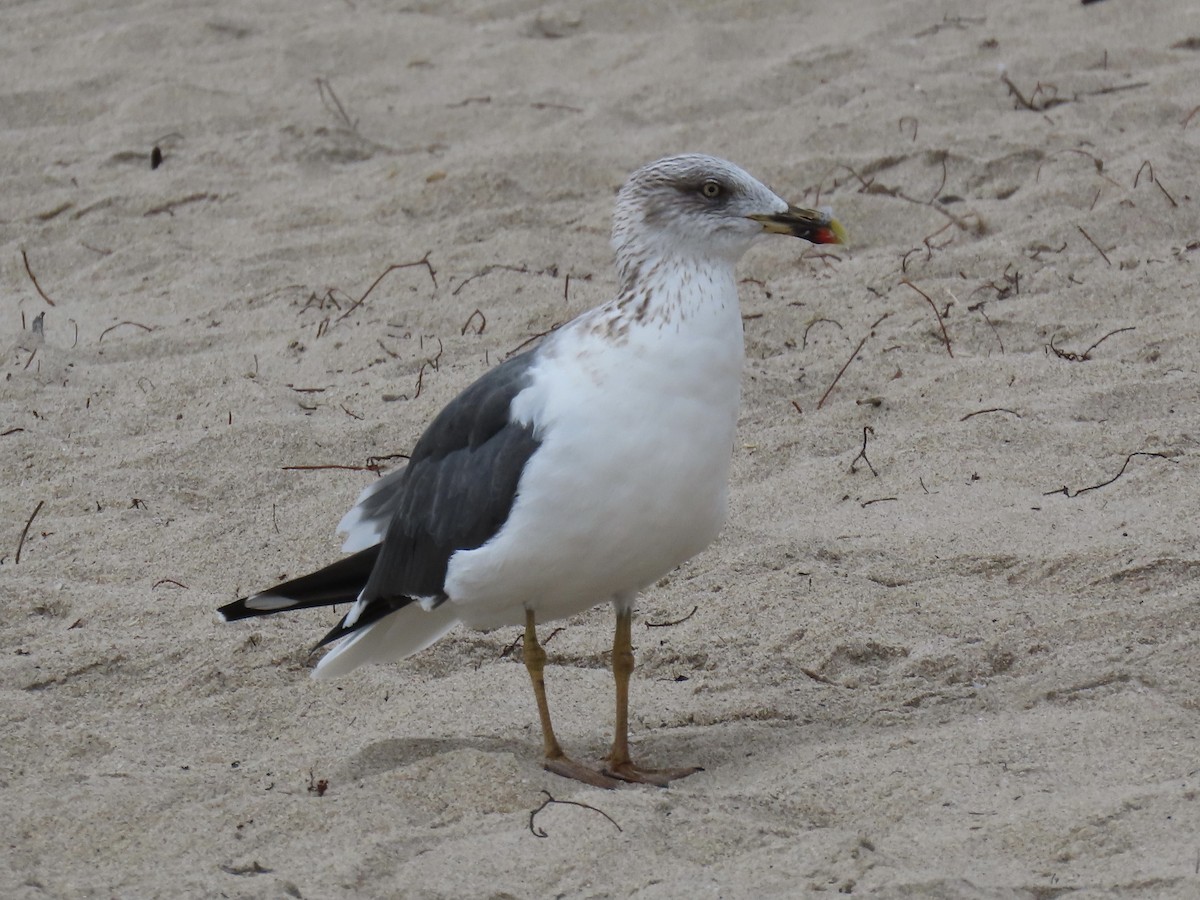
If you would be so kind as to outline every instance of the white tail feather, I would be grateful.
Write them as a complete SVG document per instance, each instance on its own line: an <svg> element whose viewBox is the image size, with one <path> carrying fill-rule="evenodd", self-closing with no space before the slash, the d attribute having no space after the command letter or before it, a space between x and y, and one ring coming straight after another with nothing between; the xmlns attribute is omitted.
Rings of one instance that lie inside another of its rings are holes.
<svg viewBox="0 0 1200 900"><path fill-rule="evenodd" d="M329 653L320 660L312 674L313 678L323 680L343 675L363 664L373 662L390 662L405 658L427 648L447 633L459 621L450 601L444 603L427 613L419 604L413 603L340 640Z"/></svg>
<svg viewBox="0 0 1200 900"><path fill-rule="evenodd" d="M245 601L245 608L265 612L271 612L289 609L296 605L298 601L284 596L267 593L254 595Z"/></svg>
<svg viewBox="0 0 1200 900"><path fill-rule="evenodd" d="M341 550L346 553L356 552L379 543L382 538L387 522L377 519L368 519L362 506L365 500L375 493L387 482L387 478L376 480L361 491L353 507L343 516L337 527L337 533L347 535Z"/></svg>

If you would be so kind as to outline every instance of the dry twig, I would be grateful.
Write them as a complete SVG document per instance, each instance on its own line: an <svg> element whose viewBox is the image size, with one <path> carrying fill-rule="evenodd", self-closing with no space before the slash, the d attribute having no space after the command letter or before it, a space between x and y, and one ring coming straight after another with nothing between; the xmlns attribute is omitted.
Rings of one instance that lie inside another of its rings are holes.
<svg viewBox="0 0 1200 900"><path fill-rule="evenodd" d="M848 359L843 365L818 402L817 409L820 410L838 382L851 363L856 357L863 347L872 333L869 333L862 338Z"/></svg>
<svg viewBox="0 0 1200 900"><path fill-rule="evenodd" d="M1072 492L1065 486L1051 491L1043 492L1043 496L1048 496L1060 493L1069 498L1073 498L1083 493L1101 488L1110 485L1122 477L1132 459L1139 456L1156 457L1175 463L1175 460L1163 453L1158 452L1138 451L1127 456L1119 472L1111 478L1103 482L1085 487Z"/></svg>
<svg viewBox="0 0 1200 900"><path fill-rule="evenodd" d="M147 332L153 331L152 327L141 323L130 321L122 321L111 326L103 330L99 336L98 343L102 343L105 336L110 332L117 328L124 326L131 326L139 328Z"/></svg>
<svg viewBox="0 0 1200 900"><path fill-rule="evenodd" d="M544 838L548 837L548 833L542 828L535 826L535 817L549 805L554 804L571 805L596 812L603 816L620 832L624 831L613 818L601 810L588 804L576 801L565 801L554 798L548 791L543 790L539 793L545 794L546 799L538 807L530 812L529 823L529 829L535 837Z"/></svg>
<svg viewBox="0 0 1200 900"><path fill-rule="evenodd" d="M339 316L337 321L342 321L359 307L367 298L370 294L387 275L396 270L420 266L424 266L429 274L435 290L439 287L436 278L436 272L429 261L430 251L425 254L420 260L391 265L381 273L359 299L353 302L346 311Z"/></svg>
<svg viewBox="0 0 1200 900"><path fill-rule="evenodd" d="M869 500L860 502L860 507L865 509L868 506L882 502L894 502L898 501L898 497L892 496L886 497L874 498Z"/></svg>
<svg viewBox="0 0 1200 900"><path fill-rule="evenodd" d="M960 422L965 421L979 415L995 413L1007 413L1015 416L1019 419L1023 417L1018 413L1010 409L1004 408L989 408L982 409L966 414L960 418Z"/></svg>
<svg viewBox="0 0 1200 900"><path fill-rule="evenodd" d="M1170 203L1172 207L1178 207L1178 203L1170 193L1164 187L1155 175L1152 163L1146 159L1139 168L1135 176L1133 183L1134 190L1138 187L1138 183L1141 175L1144 170L1148 170L1149 176L1149 180L1156 185Z"/></svg>
<svg viewBox="0 0 1200 900"><path fill-rule="evenodd" d="M524 633L519 633L515 639L503 649L499 658L503 659L507 658L515 651L517 647L523 645L524 639ZM557 627L551 631L549 635L541 639L540 643L544 647L560 633L566 630L565 627Z"/></svg>
<svg viewBox="0 0 1200 900"><path fill-rule="evenodd" d="M698 606L694 606L692 610L685 616L679 619L673 621L659 622L655 622L645 621L645 627L650 628L671 627L687 621L693 617L698 610Z"/></svg>
<svg viewBox="0 0 1200 900"><path fill-rule="evenodd" d="M471 327L473 321L478 317L479 322L474 333L480 336L485 330L487 323L486 317L478 307L468 318L464 323L459 334L464 336Z"/></svg>
<svg viewBox="0 0 1200 900"><path fill-rule="evenodd" d="M880 194L891 196L921 206L926 206L938 212L955 224L959 229L969 232L974 231L979 232L984 229L984 224L977 213L971 212L966 216L959 216L934 201L925 201L910 196L899 189L880 184L873 178L865 178L850 166L842 164L834 169L845 169L860 182L859 193ZM973 225L968 221L968 217L973 217L977 224ZM835 178L835 188L838 183ZM817 198L819 203L819 189Z"/></svg>
<svg viewBox="0 0 1200 900"><path fill-rule="evenodd" d="M332 470L365 471L378 472L378 466L368 464L359 466L340 464L314 464L312 465L290 465L281 467L281 470L288 471L311 471Z"/></svg>
<svg viewBox="0 0 1200 900"><path fill-rule="evenodd" d="M945 327L942 315L937 308L935 303L929 295L910 281L906 279L902 279L900 283L908 286L921 295L930 305L940 328L945 346L950 357L954 356L948 334Z"/></svg>
<svg viewBox="0 0 1200 900"><path fill-rule="evenodd" d="M474 274L464 279L452 292L452 296L457 296L467 284L475 280L486 276L498 271L504 271L535 276L546 276L557 278L559 273L558 265L554 265L540 270L530 269L527 265L495 264L490 264Z"/></svg>
<svg viewBox="0 0 1200 900"><path fill-rule="evenodd" d="M218 195L205 192L196 192L179 199L171 201L156 207L151 208L144 213L144 217L148 217L165 213L173 217L176 207L206 200L214 200L218 199Z"/></svg>
<svg viewBox="0 0 1200 900"><path fill-rule="evenodd" d="M1043 112L1052 107L1070 102L1068 99L1057 97L1057 87L1052 84L1044 84L1039 81L1028 99L1009 77L1006 72L999 77L1020 106L1030 111ZM1042 98L1039 103L1038 99L1040 94Z"/></svg>
<svg viewBox="0 0 1200 900"><path fill-rule="evenodd" d="M802 337L802 348L806 348L809 334L812 328L821 323L828 323L837 326L840 330L844 330L840 322L827 318L816 318L807 324Z"/></svg>
<svg viewBox="0 0 1200 900"><path fill-rule="evenodd" d="M1077 353L1061 349L1055 346L1054 341L1056 335L1052 335L1048 344L1049 348L1058 358L1073 362L1086 361L1090 360L1090 353L1111 336L1119 333L1136 330L1136 326L1127 326L1110 332L1102 337L1081 353Z"/></svg>
<svg viewBox="0 0 1200 900"><path fill-rule="evenodd" d="M40 297L50 306L56 306L55 302L49 298L41 287L33 273L27 257L26 251L22 248L20 251L26 272Z"/></svg>
<svg viewBox="0 0 1200 900"><path fill-rule="evenodd" d="M867 443L868 435L874 435L874 429L870 426L864 426L863 431L862 446L858 454L851 463L849 470L850 474L856 474L856 463L860 458L867 465L873 476L878 477L878 472L876 471L866 455Z"/></svg>
<svg viewBox="0 0 1200 900"><path fill-rule="evenodd" d="M1104 260L1108 266L1111 266L1111 261L1105 252L1088 233L1084 230L1082 226L1076 225L1077 229L1085 238L1097 251Z"/></svg>
<svg viewBox="0 0 1200 900"><path fill-rule="evenodd" d="M334 91L332 85L326 78L317 77L316 82L322 103L329 111L339 118L346 129L358 136L357 126L358 120L352 120Z"/></svg>
<svg viewBox="0 0 1200 900"><path fill-rule="evenodd" d="M45 501L39 501L28 518L21 532L16 550L14 561L14 565L19 564L24 543L32 523L34 519L42 508Z"/></svg>

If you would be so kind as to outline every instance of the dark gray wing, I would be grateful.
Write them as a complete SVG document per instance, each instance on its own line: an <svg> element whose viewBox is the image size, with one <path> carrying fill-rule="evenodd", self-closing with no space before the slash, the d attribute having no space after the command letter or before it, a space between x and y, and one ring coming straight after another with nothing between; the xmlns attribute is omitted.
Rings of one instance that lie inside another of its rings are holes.
<svg viewBox="0 0 1200 900"><path fill-rule="evenodd" d="M414 448L408 465L388 484L363 499L364 513L373 517L387 515L387 525L377 560L369 578L362 599L391 601L403 597L442 597L448 561L456 550L478 548L498 532L509 516L523 469L540 444L532 427L510 421L511 402L530 382L530 369L536 359L536 350L511 359L489 371L457 397L434 419Z"/></svg>
<svg viewBox="0 0 1200 900"><path fill-rule="evenodd" d="M537 349L513 358L490 370L442 410L417 442L407 466L374 484L343 522L360 529L361 550L322 569L221 608L220 612L227 621L289 610L365 600L351 625L343 619L318 646L365 627L418 598L442 599L448 561L456 550L480 547L499 531L510 513L524 466L540 445L533 428L509 421L512 401L530 382L529 370L536 360ZM373 529L383 536L380 543L363 539Z"/></svg>

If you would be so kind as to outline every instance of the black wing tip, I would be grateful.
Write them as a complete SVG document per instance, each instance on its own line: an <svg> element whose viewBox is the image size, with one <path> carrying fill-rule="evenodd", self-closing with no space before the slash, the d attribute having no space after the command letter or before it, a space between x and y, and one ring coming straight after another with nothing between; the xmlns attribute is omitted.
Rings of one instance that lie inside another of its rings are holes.
<svg viewBox="0 0 1200 900"><path fill-rule="evenodd" d="M303 607L302 603L290 597L270 591L264 591L238 600L217 609L217 613L223 622L231 622L254 617L258 617Z"/></svg>
<svg viewBox="0 0 1200 900"><path fill-rule="evenodd" d="M232 622L262 614L261 612L250 608L247 603L248 598L245 597L217 609L217 614L222 622Z"/></svg>

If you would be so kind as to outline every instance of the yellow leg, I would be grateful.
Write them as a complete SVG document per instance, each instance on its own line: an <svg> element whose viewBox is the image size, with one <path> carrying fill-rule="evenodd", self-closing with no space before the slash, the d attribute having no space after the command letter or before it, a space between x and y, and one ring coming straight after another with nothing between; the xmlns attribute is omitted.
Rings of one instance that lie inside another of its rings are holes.
<svg viewBox="0 0 1200 900"><path fill-rule="evenodd" d="M616 691L616 706L613 745L605 760L604 775L625 781L665 786L672 781L703 770L698 767L691 767L655 770L641 768L632 763L628 743L628 695L630 680L635 664L631 638L632 610L618 607L612 654L612 668Z"/></svg>
<svg viewBox="0 0 1200 900"><path fill-rule="evenodd" d="M607 776L575 762L565 755L554 733L545 690L544 673L546 653L537 640L534 613L526 609L526 623L523 654L524 661L532 683L542 729L545 756L544 767L547 771L598 787L610 789L617 786L618 782Z"/></svg>
<svg viewBox="0 0 1200 900"><path fill-rule="evenodd" d="M532 611L527 610L525 632L523 647L523 658L532 683L540 719L544 745L544 753L547 760L561 758L564 754L553 731L544 682L544 669L547 657L543 648L537 641L534 615Z"/></svg>
<svg viewBox="0 0 1200 900"><path fill-rule="evenodd" d="M610 768L614 768L632 765L628 745L628 693L631 676L635 666L631 637L631 611L618 611L615 628L611 662L616 694L614 734L612 747L606 761Z"/></svg>

